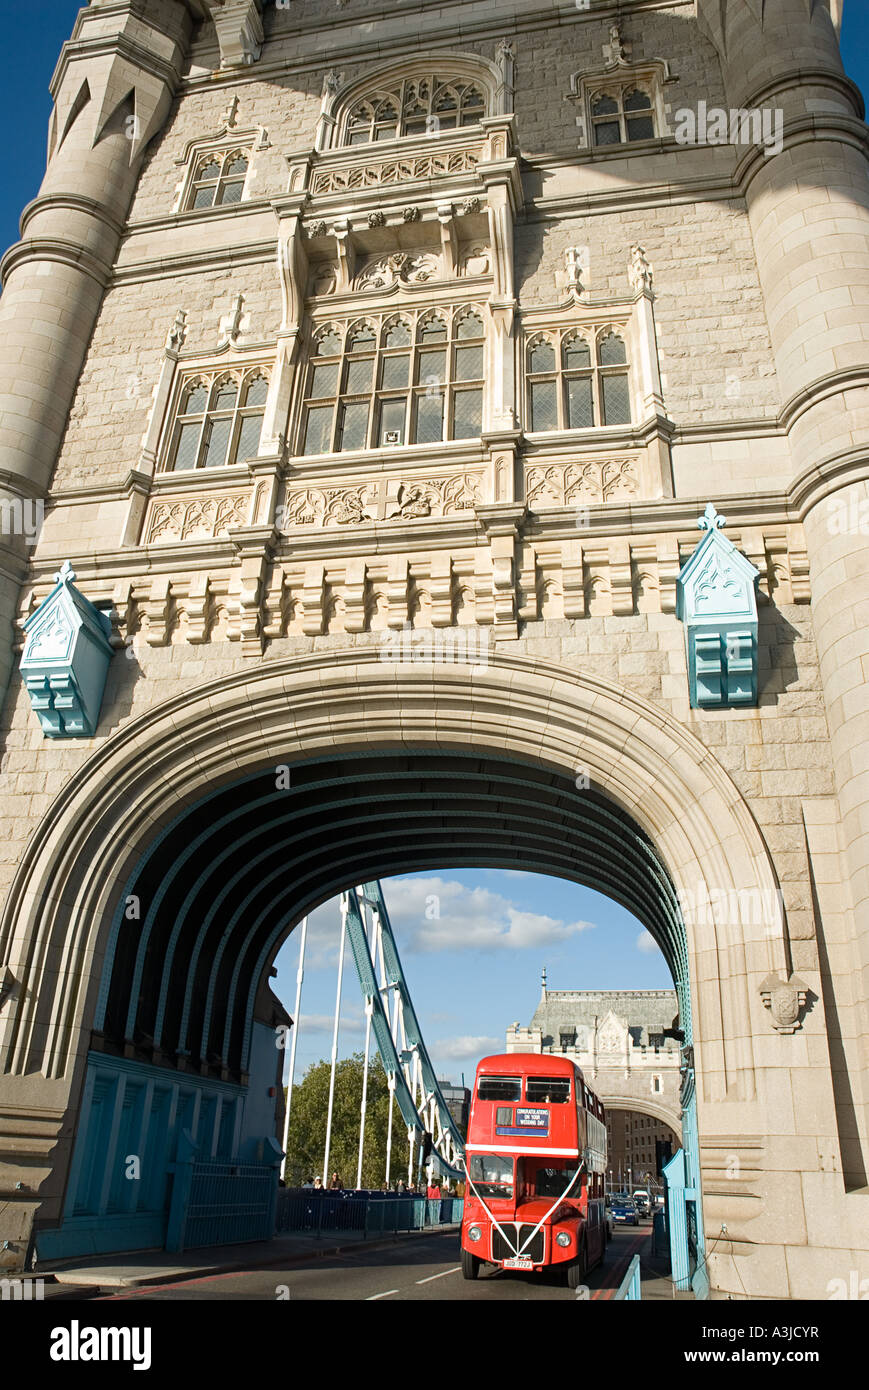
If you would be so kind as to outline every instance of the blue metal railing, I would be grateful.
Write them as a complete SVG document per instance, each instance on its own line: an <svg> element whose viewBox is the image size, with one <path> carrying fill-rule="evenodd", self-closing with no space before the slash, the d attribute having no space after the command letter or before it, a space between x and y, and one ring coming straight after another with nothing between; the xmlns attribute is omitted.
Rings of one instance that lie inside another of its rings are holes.
<svg viewBox="0 0 869 1390"><path fill-rule="evenodd" d="M275 1233L309 1233L318 1237L329 1232L360 1231L365 1239L374 1235L404 1232L460 1222L462 1218L463 1198L427 1199L423 1197L393 1196L377 1193L334 1194L310 1190L288 1189L278 1193Z"/></svg>
<svg viewBox="0 0 869 1390"><path fill-rule="evenodd" d="M614 1296L614 1300L640 1301L641 1296L640 1258L637 1253L632 1259L617 1291Z"/></svg>

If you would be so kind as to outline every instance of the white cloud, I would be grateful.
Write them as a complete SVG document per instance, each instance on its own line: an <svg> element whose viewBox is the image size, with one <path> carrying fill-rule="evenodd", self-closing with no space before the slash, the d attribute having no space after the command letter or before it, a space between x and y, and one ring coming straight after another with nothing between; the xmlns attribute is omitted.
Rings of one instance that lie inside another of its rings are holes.
<svg viewBox="0 0 869 1390"><path fill-rule="evenodd" d="M471 1060L475 1062L485 1055L502 1053L504 1045L503 1038L476 1035L465 1035L437 1041L431 1045L431 1052L438 1061L466 1061Z"/></svg>
<svg viewBox="0 0 869 1390"><path fill-rule="evenodd" d="M635 944L637 949L643 953L650 954L659 952L659 948L654 939L648 931L643 931L637 936Z"/></svg>
<svg viewBox="0 0 869 1390"><path fill-rule="evenodd" d="M521 909L502 895L481 887L470 889L457 881L434 877L390 881L386 893L390 917L399 939L399 945L411 951L426 953L448 950L494 949L535 949L559 944L593 927L593 923L582 921L570 922Z"/></svg>

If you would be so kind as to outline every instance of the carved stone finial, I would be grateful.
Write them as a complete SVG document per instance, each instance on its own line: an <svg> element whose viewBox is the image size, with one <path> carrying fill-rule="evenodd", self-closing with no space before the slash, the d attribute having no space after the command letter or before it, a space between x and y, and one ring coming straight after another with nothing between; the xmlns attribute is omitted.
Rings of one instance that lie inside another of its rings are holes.
<svg viewBox="0 0 869 1390"><path fill-rule="evenodd" d="M187 328L186 322L187 314L185 310L179 308L172 326L168 332L165 342L165 350L169 351L178 352L183 346L186 338Z"/></svg>
<svg viewBox="0 0 869 1390"><path fill-rule="evenodd" d="M233 95L226 110L223 114L221 118L224 124L230 129L234 128L237 123L237 117L239 105L239 99L237 95Z"/></svg>
<svg viewBox="0 0 869 1390"><path fill-rule="evenodd" d="M632 288L636 291L652 290L653 270L647 258L644 248L639 244L633 244L630 249L629 278Z"/></svg>
<svg viewBox="0 0 869 1390"><path fill-rule="evenodd" d="M245 301L243 294L239 293L233 302L231 313L221 318L219 325L220 341L235 345L241 331L244 306Z"/></svg>
<svg viewBox="0 0 869 1390"><path fill-rule="evenodd" d="M339 91L341 83L341 75L335 69L330 69L324 74L323 85L323 94L333 96Z"/></svg>
<svg viewBox="0 0 869 1390"><path fill-rule="evenodd" d="M708 502L702 516L697 519L697 523L698 529L705 531L712 531L716 529L723 529L727 523L727 518L718 513L713 503Z"/></svg>
<svg viewBox="0 0 869 1390"><path fill-rule="evenodd" d="M783 980L777 975L770 974L765 978L760 987L761 998L764 1005L770 1011L773 1028L780 1033L794 1033L801 1025L801 1014L806 1005L808 986L796 975L790 976L787 980Z"/></svg>
<svg viewBox="0 0 869 1390"><path fill-rule="evenodd" d="M619 65L624 65L628 64L627 46L621 32L621 25L617 23L610 26L610 48L612 61Z"/></svg>
<svg viewBox="0 0 869 1390"><path fill-rule="evenodd" d="M508 58L513 58L514 54L514 45L512 40L505 37L499 41L496 50L496 55L499 59Z"/></svg>
<svg viewBox="0 0 869 1390"><path fill-rule="evenodd" d="M75 581L76 575L69 560L65 560L59 572L54 575L54 582L67 585Z"/></svg>
<svg viewBox="0 0 869 1390"><path fill-rule="evenodd" d="M581 277L588 272L588 247L567 247L565 253L568 288L578 294L582 292L584 288Z"/></svg>

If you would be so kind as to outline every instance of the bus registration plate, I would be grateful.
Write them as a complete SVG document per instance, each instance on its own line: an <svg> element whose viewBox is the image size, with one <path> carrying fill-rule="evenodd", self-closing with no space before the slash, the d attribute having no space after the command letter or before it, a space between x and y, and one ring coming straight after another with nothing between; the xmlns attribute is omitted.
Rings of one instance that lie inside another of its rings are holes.
<svg viewBox="0 0 869 1390"><path fill-rule="evenodd" d="M507 1269L533 1270L533 1262L529 1257L521 1256L505 1258L503 1262L503 1267Z"/></svg>

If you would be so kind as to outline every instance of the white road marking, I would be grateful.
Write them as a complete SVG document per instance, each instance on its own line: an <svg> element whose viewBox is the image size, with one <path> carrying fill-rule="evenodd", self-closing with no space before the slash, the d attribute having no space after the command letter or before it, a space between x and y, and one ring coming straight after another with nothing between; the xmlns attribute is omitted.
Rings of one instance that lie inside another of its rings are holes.
<svg viewBox="0 0 869 1390"><path fill-rule="evenodd" d="M399 1292L399 1289L393 1289L369 1297L364 1301L374 1301L391 1295Z"/></svg>
<svg viewBox="0 0 869 1390"><path fill-rule="evenodd" d="M438 1273L423 1279L416 1281L417 1285L423 1284L456 1272L460 1272L461 1266L456 1266L456 1267Z"/></svg>

